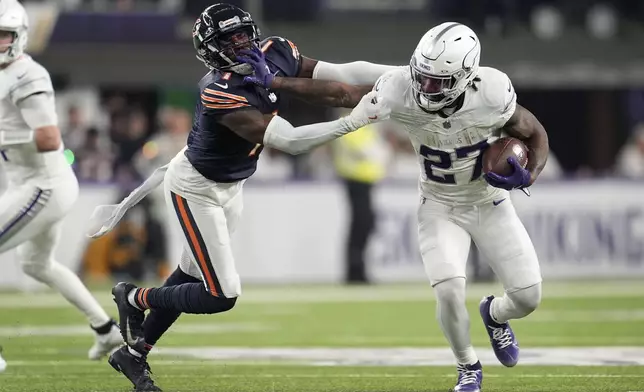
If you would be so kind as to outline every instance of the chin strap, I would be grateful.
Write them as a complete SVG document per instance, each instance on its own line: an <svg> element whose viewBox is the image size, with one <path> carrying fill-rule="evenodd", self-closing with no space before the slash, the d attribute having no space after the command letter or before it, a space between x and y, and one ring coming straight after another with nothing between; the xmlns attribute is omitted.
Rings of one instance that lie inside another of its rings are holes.
<svg viewBox="0 0 644 392"><path fill-rule="evenodd" d="M531 193L528 187L524 187L526 188L520 188L520 189L526 196L530 197L531 195Z"/></svg>

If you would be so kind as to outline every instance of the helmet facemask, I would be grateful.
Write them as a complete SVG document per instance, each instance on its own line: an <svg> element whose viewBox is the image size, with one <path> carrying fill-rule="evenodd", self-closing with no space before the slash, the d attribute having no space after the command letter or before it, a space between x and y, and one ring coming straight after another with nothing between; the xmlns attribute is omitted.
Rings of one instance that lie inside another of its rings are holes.
<svg viewBox="0 0 644 392"><path fill-rule="evenodd" d="M458 99L458 98L470 85L475 76L472 68L462 68L450 74L437 75L430 72L425 64L419 64L414 56L411 60L410 65L410 69L412 81L412 89L414 92L414 97L418 105L429 111L437 111L444 107L448 106Z"/></svg>
<svg viewBox="0 0 644 392"><path fill-rule="evenodd" d="M15 31L0 28L0 53L5 53L11 50L17 41L17 35Z"/></svg>

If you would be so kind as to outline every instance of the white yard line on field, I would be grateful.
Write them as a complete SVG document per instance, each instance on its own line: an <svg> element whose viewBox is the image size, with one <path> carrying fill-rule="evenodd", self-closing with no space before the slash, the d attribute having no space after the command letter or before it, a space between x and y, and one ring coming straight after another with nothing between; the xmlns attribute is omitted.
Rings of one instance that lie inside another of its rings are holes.
<svg viewBox="0 0 644 392"><path fill-rule="evenodd" d="M217 347L185 348L167 347L157 349L155 354L166 357L232 361L285 361L324 366L453 366L453 356L450 348L417 348L409 347L387 348L277 348ZM564 348L555 347L551 348L525 348L521 350L521 365L562 366L568 365L583 366L644 365L644 347L578 347ZM476 350L480 360L488 366L500 365L491 349Z"/></svg>

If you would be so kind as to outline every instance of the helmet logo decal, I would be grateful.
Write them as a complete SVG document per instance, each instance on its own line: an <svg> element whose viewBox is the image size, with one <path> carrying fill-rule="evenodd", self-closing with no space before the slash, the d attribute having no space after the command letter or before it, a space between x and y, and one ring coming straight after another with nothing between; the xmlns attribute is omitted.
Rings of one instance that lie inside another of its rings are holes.
<svg viewBox="0 0 644 392"><path fill-rule="evenodd" d="M432 70L432 68L430 64L426 64L421 62L417 64L419 67L429 72L433 71Z"/></svg>
<svg viewBox="0 0 644 392"><path fill-rule="evenodd" d="M206 10L201 16L202 19L204 24L207 26L212 26L212 18L207 14Z"/></svg>
<svg viewBox="0 0 644 392"><path fill-rule="evenodd" d="M192 35L194 37L198 35L199 35L199 30L201 26L201 20L198 18L196 22L193 30Z"/></svg>
<svg viewBox="0 0 644 392"><path fill-rule="evenodd" d="M218 24L221 29L238 24L241 24L241 20L240 20L239 16L234 16L234 17L227 20L221 21Z"/></svg>

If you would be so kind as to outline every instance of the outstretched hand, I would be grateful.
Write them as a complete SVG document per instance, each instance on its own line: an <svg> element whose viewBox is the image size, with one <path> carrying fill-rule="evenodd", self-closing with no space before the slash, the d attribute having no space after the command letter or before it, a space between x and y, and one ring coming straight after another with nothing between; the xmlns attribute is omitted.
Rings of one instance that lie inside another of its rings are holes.
<svg viewBox="0 0 644 392"><path fill-rule="evenodd" d="M378 97L376 91L371 91L363 96L359 103L345 119L349 122L350 127L352 130L356 130L371 123L383 121L389 118L391 111L390 107L385 103L383 99Z"/></svg>
<svg viewBox="0 0 644 392"><path fill-rule="evenodd" d="M265 55L258 47L253 47L253 50L241 50L239 55L237 57L238 61L251 65L254 71L253 75L245 76L243 80L245 84L253 84L265 88L270 88L271 85L275 76L271 72L266 62Z"/></svg>

